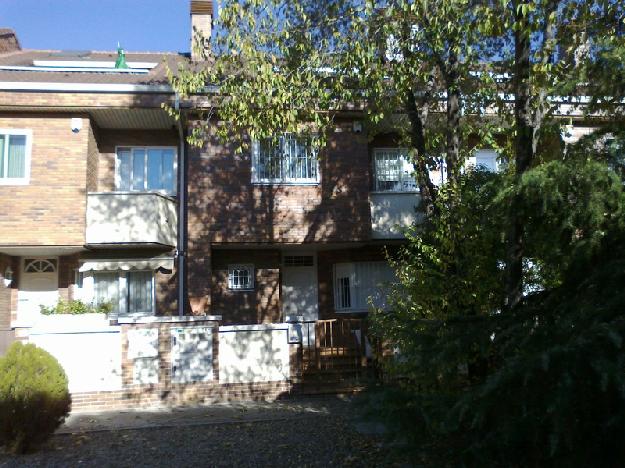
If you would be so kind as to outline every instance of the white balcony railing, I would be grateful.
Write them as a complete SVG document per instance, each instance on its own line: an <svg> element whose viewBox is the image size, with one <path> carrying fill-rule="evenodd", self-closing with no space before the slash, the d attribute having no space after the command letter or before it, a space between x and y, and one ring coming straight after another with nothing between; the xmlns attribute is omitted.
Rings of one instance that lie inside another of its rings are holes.
<svg viewBox="0 0 625 468"><path fill-rule="evenodd" d="M105 193L89 193L87 199L87 218L86 241L87 245L134 244L160 244L170 246L176 246L177 222L176 202L171 198L155 193L111 192Z"/></svg>
<svg viewBox="0 0 625 468"><path fill-rule="evenodd" d="M377 239L398 239L405 238L401 229L421 220L422 214L418 213L416 208L420 200L420 194L413 192L373 192L369 195L371 210L372 234L372 238Z"/></svg>

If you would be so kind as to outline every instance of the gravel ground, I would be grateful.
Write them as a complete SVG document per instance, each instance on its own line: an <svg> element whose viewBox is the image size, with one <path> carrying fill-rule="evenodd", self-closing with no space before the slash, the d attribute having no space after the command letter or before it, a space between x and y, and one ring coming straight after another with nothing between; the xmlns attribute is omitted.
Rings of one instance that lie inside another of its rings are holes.
<svg viewBox="0 0 625 468"><path fill-rule="evenodd" d="M378 435L360 433L349 409L349 402L308 403L289 412L277 411L272 416L270 408L251 408L251 416L241 419L241 407L232 407L232 418L216 420L207 417L203 422L197 408L189 410L194 412L189 425L184 425L181 418L171 425L161 416L151 427L149 414L141 413L141 423L133 428L114 428L98 425L98 415L88 420L94 422L89 429L84 424L74 431L55 434L48 444L35 453L12 457L0 450L0 467L25 466L71 467L82 466L138 467L143 466L241 466L308 466L312 467L343 466L399 466L389 449Z"/></svg>

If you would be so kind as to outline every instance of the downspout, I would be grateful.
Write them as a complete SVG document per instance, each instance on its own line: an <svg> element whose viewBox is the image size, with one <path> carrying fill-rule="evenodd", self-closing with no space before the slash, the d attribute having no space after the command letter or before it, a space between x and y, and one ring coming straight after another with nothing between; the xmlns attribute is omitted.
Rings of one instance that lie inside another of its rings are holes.
<svg viewBox="0 0 625 468"><path fill-rule="evenodd" d="M178 163L178 224L177 247L176 253L177 261L178 287L178 315L181 317L185 315L187 299L187 266L186 262L187 244L187 200L188 188L187 184L186 143L186 138L184 114L180 109L180 96L176 91L175 100L175 109L178 113L177 125L179 140Z"/></svg>

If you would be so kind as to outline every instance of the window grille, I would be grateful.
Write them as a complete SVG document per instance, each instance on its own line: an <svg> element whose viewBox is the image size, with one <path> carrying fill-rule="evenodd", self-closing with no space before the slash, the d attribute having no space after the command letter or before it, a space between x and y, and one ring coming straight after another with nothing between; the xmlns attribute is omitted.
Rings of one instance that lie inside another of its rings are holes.
<svg viewBox="0 0 625 468"><path fill-rule="evenodd" d="M291 134L285 134L276 138L253 142L252 167L252 181L259 183L318 183L319 177L317 155L310 138L301 137Z"/></svg>
<svg viewBox="0 0 625 468"><path fill-rule="evenodd" d="M254 288L254 282L253 275L254 269L253 265L230 265L228 268L228 288L235 290L248 290Z"/></svg>
<svg viewBox="0 0 625 468"><path fill-rule="evenodd" d="M25 265L24 270L25 273L54 273L56 270L56 264L57 264L55 259L25 259L24 262Z"/></svg>
<svg viewBox="0 0 625 468"><path fill-rule="evenodd" d="M374 168L375 190L378 191L394 192L417 191L418 189L416 181L412 174L413 168L405 149L392 148L390 149L376 149L374 152Z"/></svg>
<svg viewBox="0 0 625 468"><path fill-rule="evenodd" d="M303 255L298 256L294 255L285 255L283 259L284 266L313 266L314 264L313 256Z"/></svg>

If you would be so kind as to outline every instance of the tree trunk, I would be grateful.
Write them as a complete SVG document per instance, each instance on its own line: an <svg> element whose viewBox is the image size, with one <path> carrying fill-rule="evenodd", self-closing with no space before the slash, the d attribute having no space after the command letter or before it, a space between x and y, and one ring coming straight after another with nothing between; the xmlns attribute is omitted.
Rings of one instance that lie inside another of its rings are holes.
<svg viewBox="0 0 625 468"><path fill-rule="evenodd" d="M455 54L451 53L449 58L448 65L445 75L447 96L446 114L447 122L446 161L448 180L453 184L457 181L460 175L459 147L460 145L460 92L458 84L458 61Z"/></svg>
<svg viewBox="0 0 625 468"><path fill-rule="evenodd" d="M406 102L406 108L411 127L410 135L412 148L416 151L416 155L414 163L414 167L417 177L417 182L419 186L424 206L426 213L431 214L435 211L436 189L430 178L427 160L426 148L423 119L417 108L416 98L413 92L409 90Z"/></svg>
<svg viewBox="0 0 625 468"><path fill-rule="evenodd" d="M517 28L514 33L515 51L514 79L515 101L515 124L516 134L514 143L515 165L515 178L517 183L523 174L529 168L534 156L533 144L534 140L534 132L531 115L530 88L530 50L529 21L516 4L514 4ZM523 240L524 222L518 214L518 209L521 201L517 198L512 202L510 219L511 223L508 238L508 248L506 290L506 309L512 309L520 302L523 296L523 265L524 249Z"/></svg>

